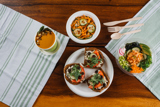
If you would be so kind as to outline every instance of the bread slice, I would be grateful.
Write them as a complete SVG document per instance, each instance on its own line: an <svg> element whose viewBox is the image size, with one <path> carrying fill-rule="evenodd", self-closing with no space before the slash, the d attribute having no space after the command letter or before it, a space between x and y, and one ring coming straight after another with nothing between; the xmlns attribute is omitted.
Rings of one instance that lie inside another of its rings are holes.
<svg viewBox="0 0 160 107"><path fill-rule="evenodd" d="M90 68L98 68L102 67L104 63L104 59L103 55L100 51L99 49L92 47L88 48L85 48L85 52L84 56L85 56L84 59L84 66ZM101 58L103 63L101 64L99 65L101 66L96 66L90 67L86 64L88 63L86 58L85 57L87 57L87 51L95 51L93 50L97 50L100 56L100 60Z"/></svg>
<svg viewBox="0 0 160 107"><path fill-rule="evenodd" d="M90 88L91 89L94 91L96 92L100 92L108 87L110 83L109 77L107 75L103 70L102 68L98 68L97 70L101 70L104 76L108 82L107 83L107 84L100 89L96 89L95 87L94 90L93 89L94 88ZM90 77L86 79L87 85L90 86L89 81L93 76L93 75L97 74L96 73L90 76Z"/></svg>
<svg viewBox="0 0 160 107"><path fill-rule="evenodd" d="M83 66L78 63L71 63L73 64L69 64L65 66L63 70L65 77L66 80L70 83L74 85L77 85L83 82L85 80L83 79L82 78L80 82L72 82L70 78L66 75L67 71L67 69L73 65L76 65L74 64L81 66L83 68ZM83 75L85 76L85 70ZM83 69L83 70L84 70L85 69ZM84 76L84 78L85 78L85 77Z"/></svg>

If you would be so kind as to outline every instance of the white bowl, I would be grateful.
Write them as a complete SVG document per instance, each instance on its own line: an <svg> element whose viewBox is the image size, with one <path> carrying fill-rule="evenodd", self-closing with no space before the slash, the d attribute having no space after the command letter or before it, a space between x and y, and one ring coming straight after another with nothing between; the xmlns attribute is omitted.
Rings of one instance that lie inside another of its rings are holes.
<svg viewBox="0 0 160 107"><path fill-rule="evenodd" d="M89 43L96 39L98 36L100 32L101 26L100 22L97 16L91 12L87 11L79 11L75 13L70 16L67 22L66 26L66 30L69 37L74 41L78 43L83 44ZM71 25L73 21L74 21L76 17L84 15L88 16L92 18L96 26L96 30L94 34L90 39L82 40L79 39L74 36L71 31Z"/></svg>

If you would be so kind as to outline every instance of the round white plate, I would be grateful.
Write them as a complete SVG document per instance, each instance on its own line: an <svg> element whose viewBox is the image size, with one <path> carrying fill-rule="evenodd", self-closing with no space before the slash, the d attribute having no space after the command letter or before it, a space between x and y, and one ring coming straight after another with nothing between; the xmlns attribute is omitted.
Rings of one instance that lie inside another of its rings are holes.
<svg viewBox="0 0 160 107"><path fill-rule="evenodd" d="M88 87L87 83L82 83L78 85L73 85L68 82L65 78L65 74L64 77L65 81L69 88L76 94L83 97L94 97L99 95L103 93L108 89L112 82L114 74L113 67L113 66L109 58L105 53L101 51L104 57L104 66L103 64L102 68L104 71L108 76L110 80L109 86L101 92L95 92L88 88ZM84 56L85 48L81 48L83 49L80 49L71 54L69 58L67 60L65 64L66 65L72 63L84 63ZM84 68L85 72L85 78L87 78L92 75L95 71L97 69Z"/></svg>
<svg viewBox="0 0 160 107"><path fill-rule="evenodd" d="M75 13L70 16L67 22L66 26L66 30L69 37L74 41L78 43L84 44L89 43L96 39L98 36L100 32L101 26L100 22L97 16L91 12L87 11L79 11ZM73 21L74 21L76 17L84 15L91 17L95 23L96 27L96 30L94 34L90 39L82 40L79 39L74 36L71 31L71 25Z"/></svg>

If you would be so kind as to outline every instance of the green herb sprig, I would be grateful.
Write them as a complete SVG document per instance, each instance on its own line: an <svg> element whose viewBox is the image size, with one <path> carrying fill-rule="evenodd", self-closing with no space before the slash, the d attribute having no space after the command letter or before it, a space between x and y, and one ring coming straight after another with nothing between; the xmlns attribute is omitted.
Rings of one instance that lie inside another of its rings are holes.
<svg viewBox="0 0 160 107"><path fill-rule="evenodd" d="M90 82L94 83L93 84L92 87L93 85L93 89L94 91L94 86L100 82L102 85L103 83L103 79L102 79L100 74L96 73L98 74L94 74L92 78L91 76Z"/></svg>
<svg viewBox="0 0 160 107"><path fill-rule="evenodd" d="M82 68L78 69L77 68L78 66L80 66L75 64L72 69L72 71L70 75L75 77L76 81L79 79L77 78L83 74L79 74L81 73L79 72L81 69Z"/></svg>
<svg viewBox="0 0 160 107"><path fill-rule="evenodd" d="M98 59L98 57L88 57L88 60L92 61L90 62L92 63L87 63L87 65L89 65L92 69L93 67L93 66L97 64L101 61L102 61L102 59Z"/></svg>

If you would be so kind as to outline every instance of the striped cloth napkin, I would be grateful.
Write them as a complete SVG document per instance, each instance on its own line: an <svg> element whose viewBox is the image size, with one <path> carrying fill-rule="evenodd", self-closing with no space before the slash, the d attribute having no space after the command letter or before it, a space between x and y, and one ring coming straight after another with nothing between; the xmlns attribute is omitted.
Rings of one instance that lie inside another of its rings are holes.
<svg viewBox="0 0 160 107"><path fill-rule="evenodd" d="M105 47L109 52L115 56L116 56L116 51L120 45L121 44L129 39L136 38L142 39L146 41L153 46L152 48L154 49L155 53L156 60L151 69L150 69L139 75L135 75L135 77L145 85L160 101L160 64L160 26L160 0L151 0L153 1L149 1L135 16L136 17L143 17L143 20L133 21L126 24L129 25L139 23L144 23L144 26L136 28L124 29L120 31L120 33L127 32L133 30L139 29L143 30L139 33L127 35L118 40L111 40Z"/></svg>
<svg viewBox="0 0 160 107"><path fill-rule="evenodd" d="M60 33L55 31L58 38L59 38L61 46L56 54L48 56L41 53L38 48L34 43L34 36L41 26L46 26L32 19L5 6L1 4L0 5L0 101L12 107L31 107L34 103L46 83L52 72L55 67L55 66L65 49L69 39L68 37Z"/></svg>

